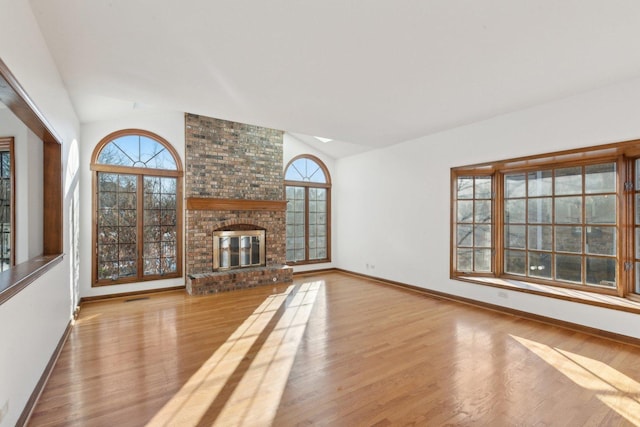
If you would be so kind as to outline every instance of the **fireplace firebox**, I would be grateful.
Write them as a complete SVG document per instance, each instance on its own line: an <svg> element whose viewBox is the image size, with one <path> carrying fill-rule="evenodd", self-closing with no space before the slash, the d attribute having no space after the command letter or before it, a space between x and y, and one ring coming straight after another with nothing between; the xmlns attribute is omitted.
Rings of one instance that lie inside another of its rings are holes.
<svg viewBox="0 0 640 427"><path fill-rule="evenodd" d="M238 231L215 231L213 234L213 271L223 271L232 269L265 266L265 230L240 230Z"/></svg>

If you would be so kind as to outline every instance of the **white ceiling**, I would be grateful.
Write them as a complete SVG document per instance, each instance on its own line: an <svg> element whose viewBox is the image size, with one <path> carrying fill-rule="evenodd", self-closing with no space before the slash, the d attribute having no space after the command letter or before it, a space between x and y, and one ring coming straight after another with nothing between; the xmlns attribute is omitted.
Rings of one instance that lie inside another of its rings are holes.
<svg viewBox="0 0 640 427"><path fill-rule="evenodd" d="M316 135L352 143L359 149L381 147L640 76L640 1L632 0L269 0L31 0L32 6L82 123L116 117L137 110L178 110L286 130L297 134ZM348 155L335 151L334 156Z"/></svg>

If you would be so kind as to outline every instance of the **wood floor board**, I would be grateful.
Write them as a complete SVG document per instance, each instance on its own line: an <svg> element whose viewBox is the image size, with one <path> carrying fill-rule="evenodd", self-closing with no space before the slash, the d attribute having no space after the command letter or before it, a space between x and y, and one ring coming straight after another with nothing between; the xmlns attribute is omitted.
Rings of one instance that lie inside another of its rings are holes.
<svg viewBox="0 0 640 427"><path fill-rule="evenodd" d="M131 300L117 298L85 303L30 420L30 426L89 426L320 425L341 426L456 425L527 426L640 425L640 348L538 322L425 295L346 274L331 272L294 278L294 286L278 285L199 297L187 297L183 291L162 292Z"/></svg>

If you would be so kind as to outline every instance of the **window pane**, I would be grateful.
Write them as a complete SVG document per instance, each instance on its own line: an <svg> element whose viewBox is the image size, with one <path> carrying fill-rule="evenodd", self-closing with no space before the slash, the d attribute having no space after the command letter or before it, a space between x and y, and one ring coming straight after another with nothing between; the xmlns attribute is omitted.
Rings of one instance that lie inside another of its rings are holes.
<svg viewBox="0 0 640 427"><path fill-rule="evenodd" d="M528 197L548 196L552 195L552 171L536 171L528 174Z"/></svg>
<svg viewBox="0 0 640 427"><path fill-rule="evenodd" d="M636 294L640 294L640 262L636 262L635 265L635 279L636 277L635 284L635 292ZM637 165L637 160L636 163Z"/></svg>
<svg viewBox="0 0 640 427"><path fill-rule="evenodd" d="M473 271L473 249L457 249L456 255L456 267L458 271Z"/></svg>
<svg viewBox="0 0 640 427"><path fill-rule="evenodd" d="M98 198L98 209L111 208L115 208L117 203L117 192L109 192L105 191L99 193Z"/></svg>
<svg viewBox="0 0 640 427"><path fill-rule="evenodd" d="M457 199L473 199L474 193L474 181L472 177L460 177L457 181Z"/></svg>
<svg viewBox="0 0 640 427"><path fill-rule="evenodd" d="M555 174L555 194L558 195L582 194L582 167L571 167L567 168L556 169Z"/></svg>
<svg viewBox="0 0 640 427"><path fill-rule="evenodd" d="M161 224L164 225L176 225L176 218L177 220L176 212L175 210L171 210L163 209L161 212Z"/></svg>
<svg viewBox="0 0 640 427"><path fill-rule="evenodd" d="M505 272L513 274L521 275L525 275L526 267L526 252L522 251L518 251L506 250L505 253Z"/></svg>
<svg viewBox="0 0 640 427"><path fill-rule="evenodd" d="M133 167L164 169L171 170L176 170L177 166L174 158L162 144L155 140L146 136L138 135L126 135L117 138L105 145L98 156L97 163L104 164Z"/></svg>
<svg viewBox="0 0 640 427"><path fill-rule="evenodd" d="M586 253L592 254L609 255L616 255L616 228L614 227L598 226L600 227L592 226L588 226L586 229L586 236L587 242L586 249Z"/></svg>
<svg viewBox="0 0 640 427"><path fill-rule="evenodd" d="M144 274L147 275L155 275L160 274L160 259L158 258L145 258L144 261Z"/></svg>
<svg viewBox="0 0 640 427"><path fill-rule="evenodd" d="M528 200L528 223L551 223L552 199L550 198L534 198Z"/></svg>
<svg viewBox="0 0 640 427"><path fill-rule="evenodd" d="M327 205L326 200L318 200L316 203L317 208L317 212L324 214L325 214L324 217L326 217L327 209Z"/></svg>
<svg viewBox="0 0 640 427"><path fill-rule="evenodd" d="M611 288L615 288L616 282L616 262L615 258L603 258L587 257L586 262L586 283L595 285L606 286Z"/></svg>
<svg viewBox="0 0 640 427"><path fill-rule="evenodd" d="M525 178L525 174L515 174L511 175L505 175L505 198L525 197L525 184L526 180Z"/></svg>
<svg viewBox="0 0 640 427"><path fill-rule="evenodd" d="M480 272L487 272L491 271L491 249L477 249L474 251L475 271Z"/></svg>
<svg viewBox="0 0 640 427"><path fill-rule="evenodd" d="M522 225L505 225L505 247L509 248L524 249L526 246L526 226Z"/></svg>
<svg viewBox="0 0 640 427"><path fill-rule="evenodd" d="M136 175L98 173L98 194L96 195L98 203L98 222L96 232L97 244L97 275L99 280L109 279L116 280L120 277L137 275L137 192L137 179Z"/></svg>
<svg viewBox="0 0 640 427"><path fill-rule="evenodd" d="M636 193L635 198L635 224L640 225L640 193Z"/></svg>
<svg viewBox="0 0 640 427"><path fill-rule="evenodd" d="M125 277L134 276L137 274L137 270L135 261L120 261L119 266L118 273L120 277Z"/></svg>
<svg viewBox="0 0 640 427"><path fill-rule="evenodd" d="M137 239L137 227L119 227L115 229L117 234L117 238L119 243L135 243Z"/></svg>
<svg viewBox="0 0 640 427"><path fill-rule="evenodd" d="M491 199L492 194L492 190L491 186L492 182L492 178L488 177L475 177L475 199Z"/></svg>
<svg viewBox="0 0 640 427"><path fill-rule="evenodd" d="M286 189L286 196L287 200L292 199L294 198L295 190L295 188L290 186L287 186Z"/></svg>
<svg viewBox="0 0 640 427"><path fill-rule="evenodd" d="M582 227L560 226L555 227L555 245L557 251L565 252L582 253Z"/></svg>
<svg viewBox="0 0 640 427"><path fill-rule="evenodd" d="M585 167L585 193L614 193L616 190L616 163L605 163L607 164L591 165Z"/></svg>
<svg viewBox="0 0 640 427"><path fill-rule="evenodd" d="M586 223L593 224L616 224L616 197L613 195L604 195L600 196L585 196L585 205Z"/></svg>
<svg viewBox="0 0 640 427"><path fill-rule="evenodd" d="M491 233L492 227L489 225L476 225L474 232L475 239L474 237L476 247L491 247Z"/></svg>
<svg viewBox="0 0 640 427"><path fill-rule="evenodd" d="M640 228L636 228L635 231L635 258L640 258ZM637 271L636 274L638 273Z"/></svg>
<svg viewBox="0 0 640 427"><path fill-rule="evenodd" d="M110 279L115 280L118 276L118 262L100 262L98 266L98 279L101 280L106 279Z"/></svg>
<svg viewBox="0 0 640 427"><path fill-rule="evenodd" d="M177 206L176 201L176 195L175 193L171 194L163 193L161 197L161 207L164 209L176 209Z"/></svg>
<svg viewBox="0 0 640 427"><path fill-rule="evenodd" d="M559 224L576 224L582 222L582 197L560 197L555 199L555 222Z"/></svg>
<svg viewBox="0 0 640 427"><path fill-rule="evenodd" d="M132 192L133 193L124 192L126 193L119 193L117 198L118 202L118 208L123 209L136 209L136 193Z"/></svg>
<svg viewBox="0 0 640 427"><path fill-rule="evenodd" d="M505 204L505 222L510 223L525 223L525 199L517 199L515 200L506 200L504 204Z"/></svg>
<svg viewBox="0 0 640 427"><path fill-rule="evenodd" d="M556 254L556 279L565 281L581 283L582 282L581 261L581 257L573 255L566 255Z"/></svg>
<svg viewBox="0 0 640 427"><path fill-rule="evenodd" d="M97 237L97 244L111 244L118 243L119 237L122 238L122 235L119 236L119 229L118 227L110 227L106 226L104 227L100 227Z"/></svg>
<svg viewBox="0 0 640 427"><path fill-rule="evenodd" d="M117 210L99 210L98 215L98 227L109 226L118 226L118 214Z"/></svg>
<svg viewBox="0 0 640 427"><path fill-rule="evenodd" d="M319 183L326 183L327 181L326 177L319 164L309 158L303 157L295 160L288 166L285 172L285 179L291 181L299 181Z"/></svg>
<svg viewBox="0 0 640 427"><path fill-rule="evenodd" d="M147 242L144 246L144 257L147 258L154 258L159 257L161 253L160 249L161 247L160 243L153 243Z"/></svg>
<svg viewBox="0 0 640 427"><path fill-rule="evenodd" d="M469 223L473 222L473 213L474 201L457 201L457 222L464 223Z"/></svg>
<svg viewBox="0 0 640 427"><path fill-rule="evenodd" d="M101 171L98 175L98 192L107 191L117 191L118 174L103 173Z"/></svg>
<svg viewBox="0 0 640 427"><path fill-rule="evenodd" d="M473 225L457 225L456 242L456 246L469 247L473 246Z"/></svg>
<svg viewBox="0 0 640 427"><path fill-rule="evenodd" d="M528 229L529 232L528 237L528 245L529 249L545 250L552 251L552 226L529 226Z"/></svg>
<svg viewBox="0 0 640 427"><path fill-rule="evenodd" d="M529 276L535 277L546 278L551 278L551 266L552 256L550 253L540 252L529 252Z"/></svg>
<svg viewBox="0 0 640 427"><path fill-rule="evenodd" d="M98 261L118 261L118 244L110 244L106 245L98 244Z"/></svg>
<svg viewBox="0 0 640 427"><path fill-rule="evenodd" d="M491 222L491 200L475 200L475 222L483 223Z"/></svg>

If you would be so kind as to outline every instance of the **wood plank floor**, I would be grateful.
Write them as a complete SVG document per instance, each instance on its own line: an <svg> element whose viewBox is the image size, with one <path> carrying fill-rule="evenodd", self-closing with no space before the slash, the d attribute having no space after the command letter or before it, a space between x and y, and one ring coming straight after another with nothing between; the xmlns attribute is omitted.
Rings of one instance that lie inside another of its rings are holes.
<svg viewBox="0 0 640 427"><path fill-rule="evenodd" d="M160 293L141 298L119 299L85 304L30 421L31 426L169 426L246 425L267 426L321 425L340 426L442 425L533 426L640 425L640 348L428 296L339 273L296 278L293 285L254 289L203 297L190 297L181 292Z"/></svg>

